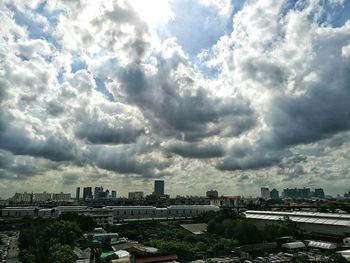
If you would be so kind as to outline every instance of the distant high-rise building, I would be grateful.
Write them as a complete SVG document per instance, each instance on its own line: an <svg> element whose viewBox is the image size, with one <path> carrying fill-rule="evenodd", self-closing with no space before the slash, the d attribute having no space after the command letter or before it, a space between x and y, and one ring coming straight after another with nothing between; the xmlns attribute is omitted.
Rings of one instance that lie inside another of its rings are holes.
<svg viewBox="0 0 350 263"><path fill-rule="evenodd" d="M117 197L117 193L114 189L113 191L112 189L111 196L112 199L116 199Z"/></svg>
<svg viewBox="0 0 350 263"><path fill-rule="evenodd" d="M271 190L270 194L270 198L274 200L280 199L279 198L279 194L278 190L274 189L272 190Z"/></svg>
<svg viewBox="0 0 350 263"><path fill-rule="evenodd" d="M92 191L92 187L84 187L83 190L83 200L85 201L94 199L93 198Z"/></svg>
<svg viewBox="0 0 350 263"><path fill-rule="evenodd" d="M298 191L298 189L297 188L291 189L287 188L283 190L283 197L286 198L299 198Z"/></svg>
<svg viewBox="0 0 350 263"><path fill-rule="evenodd" d="M95 187L94 192L94 199L99 199L100 192L101 194L103 191L103 187L102 186L100 187Z"/></svg>
<svg viewBox="0 0 350 263"><path fill-rule="evenodd" d="M80 187L77 187L76 190L76 201L79 202L80 196Z"/></svg>
<svg viewBox="0 0 350 263"><path fill-rule="evenodd" d="M310 188L305 188L305 187L301 189L298 189L300 192L299 196L304 199L311 198L311 192Z"/></svg>
<svg viewBox="0 0 350 263"><path fill-rule="evenodd" d="M270 198L270 193L269 188L265 187L261 187L261 198L263 198L265 200L269 200Z"/></svg>
<svg viewBox="0 0 350 263"><path fill-rule="evenodd" d="M134 192L129 192L128 195L128 199L133 200L142 200L144 197L144 192L138 191Z"/></svg>
<svg viewBox="0 0 350 263"><path fill-rule="evenodd" d="M322 199L326 198L325 197L324 190L321 188L316 188L314 193L314 197Z"/></svg>
<svg viewBox="0 0 350 263"><path fill-rule="evenodd" d="M350 197L350 189L348 192L344 194L344 198L349 199Z"/></svg>
<svg viewBox="0 0 350 263"><path fill-rule="evenodd" d="M154 190L153 195L158 196L156 197L164 196L164 180L155 180L154 185Z"/></svg>
<svg viewBox="0 0 350 263"><path fill-rule="evenodd" d="M288 188L283 190L283 196L284 198L301 199L307 199L311 197L311 192L310 188L304 188L306 187L298 189L297 188L291 189Z"/></svg>
<svg viewBox="0 0 350 263"><path fill-rule="evenodd" d="M214 190L208 190L206 193L206 197L211 198L217 198L218 196L218 191Z"/></svg>

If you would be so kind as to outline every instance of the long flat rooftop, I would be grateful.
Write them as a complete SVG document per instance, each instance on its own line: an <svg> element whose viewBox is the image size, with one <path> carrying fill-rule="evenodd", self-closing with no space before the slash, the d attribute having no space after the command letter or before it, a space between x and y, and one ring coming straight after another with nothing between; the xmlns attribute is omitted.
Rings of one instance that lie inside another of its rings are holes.
<svg viewBox="0 0 350 263"><path fill-rule="evenodd" d="M350 215L348 214L325 213L309 212L298 212L292 211L294 212L270 211L264 211L248 210L244 213L246 218L251 219L269 220L276 221L282 219L286 216L293 221L303 223L320 224L327 225L350 226Z"/></svg>

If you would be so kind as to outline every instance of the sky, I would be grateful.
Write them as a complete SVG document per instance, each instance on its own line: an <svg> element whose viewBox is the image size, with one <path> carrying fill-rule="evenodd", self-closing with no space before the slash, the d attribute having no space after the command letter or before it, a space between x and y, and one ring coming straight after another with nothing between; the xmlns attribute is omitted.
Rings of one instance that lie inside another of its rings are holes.
<svg viewBox="0 0 350 263"><path fill-rule="evenodd" d="M101 185L111 190L117 190L118 196L126 196L129 191L144 191L151 194L154 179L165 179L165 192L171 195L205 195L206 190L213 189L224 195L258 195L262 186L280 189L291 187L323 187L327 195L349 191L350 164L350 1L344 0L232 0L132 0L128 1L48 0L3 0L0 6L0 198L7 198L18 192L74 192L75 187L94 186Z"/></svg>

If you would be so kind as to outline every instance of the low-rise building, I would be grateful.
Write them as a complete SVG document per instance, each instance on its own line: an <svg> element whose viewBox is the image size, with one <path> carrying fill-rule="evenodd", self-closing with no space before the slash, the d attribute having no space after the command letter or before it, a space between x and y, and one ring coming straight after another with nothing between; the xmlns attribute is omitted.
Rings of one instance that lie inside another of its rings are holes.
<svg viewBox="0 0 350 263"><path fill-rule="evenodd" d="M299 224L301 228L308 232L316 234L328 235L333 236L339 236L350 235L350 214L321 213L313 212L293 212L271 211L263 211L247 210L245 213L245 218L258 226L264 227L267 224L272 224L285 217L287 217L291 220Z"/></svg>

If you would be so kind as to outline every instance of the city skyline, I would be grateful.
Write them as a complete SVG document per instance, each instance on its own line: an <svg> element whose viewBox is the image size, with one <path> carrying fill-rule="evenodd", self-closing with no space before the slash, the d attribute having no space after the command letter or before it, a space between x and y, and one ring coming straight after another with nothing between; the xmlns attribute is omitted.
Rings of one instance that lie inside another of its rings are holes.
<svg viewBox="0 0 350 263"><path fill-rule="evenodd" d="M38 192L32 191L16 192L9 198L12 198L19 194L19 195L24 194L29 198L38 195L40 200L49 199L55 199L54 195L62 194L67 195L69 194L69 198L64 198L78 201L84 201L99 200L121 198L125 198L139 200L148 197L175 198L179 196L186 197L203 197L218 198L226 196L235 196L261 198L266 200L273 199L294 198L298 199L303 198L310 199L315 198L319 198L323 199L328 198L334 198L341 197L339 198L349 197L350 189L343 193L337 193L333 195L328 194L322 187L316 188L313 191L310 187L306 186L299 188L295 186L290 188L279 189L266 187L267 186L260 187L260 192L255 193L252 195L238 195L235 193L223 194L214 189L209 189L198 195L187 194L183 195L175 194L177 195L170 195L163 189L166 189L164 180L154 180L153 189L151 192L146 192L142 189L130 191L125 194L119 195L117 189L110 190L101 185L99 186L75 186L75 196L72 192L66 193L58 193L46 191ZM100 196L99 193L107 193L107 195ZM49 194L51 197L47 197Z"/></svg>
<svg viewBox="0 0 350 263"><path fill-rule="evenodd" d="M349 191L350 164L350 1L329 1L212 0L96 1L17 1L5 0L0 3L1 30L0 61L0 198L8 198L15 192L70 192L74 195L76 186L102 185L107 189L115 189L122 197L133 191L152 193L154 179L166 181L165 193L172 195L204 195L207 190L215 189L222 195L258 195L262 186L279 189L308 186L313 189L321 187L331 196Z"/></svg>

